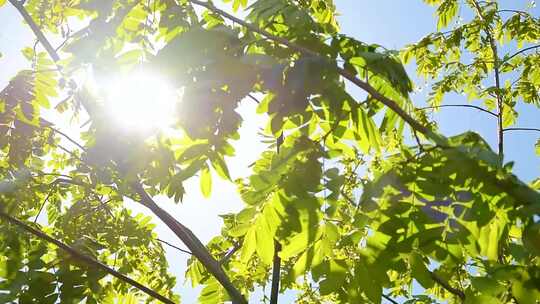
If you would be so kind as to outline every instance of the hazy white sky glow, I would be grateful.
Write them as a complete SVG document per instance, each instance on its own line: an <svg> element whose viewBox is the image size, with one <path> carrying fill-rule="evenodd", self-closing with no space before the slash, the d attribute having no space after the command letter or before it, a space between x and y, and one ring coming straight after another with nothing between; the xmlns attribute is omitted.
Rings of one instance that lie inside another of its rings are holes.
<svg viewBox="0 0 540 304"><path fill-rule="evenodd" d="M179 96L176 90L167 84L167 82L156 75L140 72L119 77L108 84L105 91L106 99L106 107L108 107L113 118L119 122L124 127L140 129L154 129L152 128L165 129L174 123L175 111L175 104L178 102Z"/></svg>

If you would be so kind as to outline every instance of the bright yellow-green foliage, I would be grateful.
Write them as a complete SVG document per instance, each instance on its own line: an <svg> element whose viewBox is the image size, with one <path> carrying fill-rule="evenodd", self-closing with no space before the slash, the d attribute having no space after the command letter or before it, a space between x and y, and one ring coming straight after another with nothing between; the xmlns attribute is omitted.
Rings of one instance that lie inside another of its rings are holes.
<svg viewBox="0 0 540 304"><path fill-rule="evenodd" d="M540 106L540 54L536 52L540 37L540 19L524 11L501 11L496 1L424 0L437 8L437 31L397 52L340 34L333 0L223 0L235 12L248 10L243 25L206 2L187 0L46 1L28 0L23 6L15 0L0 0L0 6L12 3L27 12L44 34L67 40L58 51L61 60L54 63L46 52L37 52L31 47L21 50L33 68L19 72L0 93L0 211L24 221L176 302L181 299L172 292L177 280L168 272L168 264L149 217L133 216L123 203L126 196L140 202L142 194L133 187L139 181L150 195L165 195L179 203L185 193L184 182L197 175L205 198L211 194L213 173L235 184L246 207L238 213L223 215L223 230L204 247L218 262L236 289L247 298L258 287L270 285L274 258L281 258L280 290L297 290L297 303L376 303L393 298L406 303L536 303L540 296L540 180L528 186L512 174L512 165L504 163L503 150L494 152L478 134L470 132L448 138L436 135L437 123L415 107L409 95L414 87L401 62L415 61L418 73L432 82L429 104L438 108L447 93L462 93L499 120L498 134L515 124L519 102ZM0 303L119 303L158 302L132 286L88 265L48 243L2 220L0 227ZM183 92L174 129L146 134L123 132L109 116L99 87L79 75L93 73L94 79L109 79L137 68L158 73ZM235 111L243 99L253 94L263 96L256 112L268 114L265 136L273 143L259 157L250 176L232 182L225 158L234 155L242 117ZM221 303L231 298L221 282L208 269L209 262L192 257L185 276L194 286L201 285L200 303ZM358 101L348 93L343 73L352 73L395 103L430 131L420 134L376 95ZM88 120L74 144L56 129L57 121L47 121L44 112L54 112L53 118ZM311 51L307 53L291 46L291 42ZM535 147L523 147L540 153L540 140ZM411 290L416 281L423 295ZM471 17L456 23L461 13Z"/></svg>

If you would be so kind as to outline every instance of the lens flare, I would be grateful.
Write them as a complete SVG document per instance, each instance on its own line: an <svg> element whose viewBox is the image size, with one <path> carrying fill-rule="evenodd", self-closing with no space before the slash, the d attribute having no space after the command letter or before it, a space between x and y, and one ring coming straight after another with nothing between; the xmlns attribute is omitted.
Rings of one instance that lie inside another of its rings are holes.
<svg viewBox="0 0 540 304"><path fill-rule="evenodd" d="M136 73L131 75L112 81L107 91L107 106L113 118L119 122L123 127L147 130L150 129L165 129L171 126L174 122L175 105L179 98L179 96L175 89L162 79L154 75L142 73Z"/></svg>

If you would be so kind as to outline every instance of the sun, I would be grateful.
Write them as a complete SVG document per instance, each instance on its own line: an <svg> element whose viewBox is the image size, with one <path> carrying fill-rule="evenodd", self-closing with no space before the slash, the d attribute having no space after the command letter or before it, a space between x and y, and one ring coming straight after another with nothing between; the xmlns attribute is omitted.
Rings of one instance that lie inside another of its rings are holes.
<svg viewBox="0 0 540 304"><path fill-rule="evenodd" d="M108 111L112 116L122 127L141 130L165 129L171 126L175 120L175 106L179 99L179 95L177 91L163 79L156 75L146 73L138 72L114 80L109 83L106 90Z"/></svg>

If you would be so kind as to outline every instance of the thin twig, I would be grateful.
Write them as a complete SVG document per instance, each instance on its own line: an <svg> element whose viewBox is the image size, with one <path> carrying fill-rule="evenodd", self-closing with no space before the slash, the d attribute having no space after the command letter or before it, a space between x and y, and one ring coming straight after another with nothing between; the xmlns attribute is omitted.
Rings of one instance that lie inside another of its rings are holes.
<svg viewBox="0 0 540 304"><path fill-rule="evenodd" d="M400 304L397 301L393 300L390 296L383 294L382 293L382 297L385 298L385 299L393 304Z"/></svg>
<svg viewBox="0 0 540 304"><path fill-rule="evenodd" d="M515 53L504 60L503 60L501 64L503 64L509 61L515 57L527 51L534 49L540 48L540 45L534 45L536 46L531 46L520 50Z"/></svg>
<svg viewBox="0 0 540 304"><path fill-rule="evenodd" d="M189 251L181 248L175 245L161 239L157 238L157 242L158 241L164 244L181 252L192 255L193 254Z"/></svg>
<svg viewBox="0 0 540 304"><path fill-rule="evenodd" d="M540 132L540 128L506 128L502 130L505 132L508 131L536 131Z"/></svg>
<svg viewBox="0 0 540 304"><path fill-rule="evenodd" d="M251 94L247 94L247 96L258 104L260 104L260 101Z"/></svg>
<svg viewBox="0 0 540 304"><path fill-rule="evenodd" d="M55 186L54 184L49 187L51 187L42 203L36 216L33 222L34 224L38 222L37 221L41 213L49 198L53 191L54 189L55 191Z"/></svg>
<svg viewBox="0 0 540 304"><path fill-rule="evenodd" d="M51 126L49 126L50 129L56 133L57 133L62 136L75 145L79 148L84 151L86 151L85 147L80 144L69 136L63 132Z"/></svg>
<svg viewBox="0 0 540 304"><path fill-rule="evenodd" d="M232 249L228 252L225 255L219 262L220 265L223 265L227 263L234 254L235 253L242 247L240 244L241 243L235 243Z"/></svg>
<svg viewBox="0 0 540 304"><path fill-rule="evenodd" d="M421 153L422 152L424 151L424 147L421 142L419 137L416 131L413 130L413 134L416 141L419 149Z"/></svg>
<svg viewBox="0 0 540 304"><path fill-rule="evenodd" d="M496 11L500 13L502 12L506 12L519 14L523 16L530 17L530 14L524 11L512 9L503 9Z"/></svg>
<svg viewBox="0 0 540 304"><path fill-rule="evenodd" d="M453 294L457 296L462 300L466 299L465 298L465 293L462 291L449 285L449 283L444 280L437 275L436 273L430 271L430 275L432 279L446 290Z"/></svg>
<svg viewBox="0 0 540 304"><path fill-rule="evenodd" d="M465 104L452 104L450 105L445 105L431 106L419 108L415 109L418 111L432 109L448 107L460 107L473 108L482 111L491 115L495 117L497 117L499 116L495 113L481 107L473 105Z"/></svg>
<svg viewBox="0 0 540 304"><path fill-rule="evenodd" d="M153 290L130 278L118 272L104 264L78 251L72 247L52 237L40 230L34 228L0 210L0 217L41 239L55 245L64 251L68 253L78 260L83 262L92 267L95 267L106 272L107 273L128 284L137 288L151 297L168 304L174 304L174 302Z"/></svg>
<svg viewBox="0 0 540 304"><path fill-rule="evenodd" d="M272 270L272 280L271 285L270 304L277 304L279 295L280 276L281 270L281 259L279 255L282 249L282 246L276 238L274 241L274 250ZM283 131L277 139L276 151L279 155L281 146L284 140L284 136Z"/></svg>

